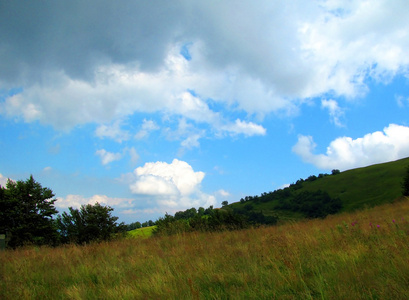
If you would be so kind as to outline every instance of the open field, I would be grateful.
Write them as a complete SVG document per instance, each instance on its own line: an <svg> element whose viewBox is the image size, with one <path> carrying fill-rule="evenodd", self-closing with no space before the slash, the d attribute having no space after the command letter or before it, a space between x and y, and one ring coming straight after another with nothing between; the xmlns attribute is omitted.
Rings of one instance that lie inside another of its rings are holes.
<svg viewBox="0 0 409 300"><path fill-rule="evenodd" d="M324 220L311 220L279 226L220 233L191 233L177 236L143 239L124 239L106 243L78 246L71 245L58 248L28 248L0 253L0 294L3 299L275 299L409 299L409 198L402 201L373 208L329 217Z"/></svg>
<svg viewBox="0 0 409 300"><path fill-rule="evenodd" d="M150 226L148 227L144 227L132 230L127 232L127 234L129 237L138 238L148 238L152 236L152 233L156 226Z"/></svg>

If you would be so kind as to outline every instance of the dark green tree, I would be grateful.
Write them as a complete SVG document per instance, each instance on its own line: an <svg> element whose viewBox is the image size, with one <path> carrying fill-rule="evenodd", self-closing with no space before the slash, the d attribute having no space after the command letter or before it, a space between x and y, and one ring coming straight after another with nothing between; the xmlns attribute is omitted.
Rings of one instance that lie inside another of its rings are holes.
<svg viewBox="0 0 409 300"><path fill-rule="evenodd" d="M409 166L408 164L406 171L406 173L403 180L402 185L402 195L405 196L409 196Z"/></svg>
<svg viewBox="0 0 409 300"><path fill-rule="evenodd" d="M42 187L40 183L36 182L32 176L25 181L20 180L18 181L7 180L6 188L0 186L0 233L5 233L8 247L14 248L20 246L31 244L38 245L55 245L58 240L58 235L53 216L58 213L54 206L55 199L53 199L54 195L51 189Z"/></svg>
<svg viewBox="0 0 409 300"><path fill-rule="evenodd" d="M142 226L142 225L139 221L135 221L137 222L134 222L130 224L127 225L127 231L129 231L143 227Z"/></svg>
<svg viewBox="0 0 409 300"><path fill-rule="evenodd" d="M57 224L63 242L68 243L73 243L82 244L94 241L103 241L108 240L115 236L115 234L126 232L126 225L122 223L117 224L118 217L112 216L111 214L113 208L96 203L95 205L82 205L79 210L69 207L69 213L65 212L57 217Z"/></svg>
<svg viewBox="0 0 409 300"><path fill-rule="evenodd" d="M222 206L227 206L228 205L228 201L224 201L220 204L222 204Z"/></svg>
<svg viewBox="0 0 409 300"><path fill-rule="evenodd" d="M331 173L333 175L337 175L341 173L340 170L336 169L333 169Z"/></svg>

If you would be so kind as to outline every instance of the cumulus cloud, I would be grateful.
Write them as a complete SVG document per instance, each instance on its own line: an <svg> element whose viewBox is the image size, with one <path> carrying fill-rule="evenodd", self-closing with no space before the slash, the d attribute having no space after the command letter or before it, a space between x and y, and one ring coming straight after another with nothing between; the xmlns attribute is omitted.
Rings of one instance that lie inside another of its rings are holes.
<svg viewBox="0 0 409 300"><path fill-rule="evenodd" d="M106 165L114 161L119 160L122 158L122 154L120 153L115 153L109 152L104 149L101 149L96 151L96 155L98 155L101 159L102 164L105 165Z"/></svg>
<svg viewBox="0 0 409 300"><path fill-rule="evenodd" d="M340 127L344 126L343 125L340 119L344 115L344 111L339 107L337 101L333 100L334 99L327 100L323 99L321 102L322 109L323 108L328 109L328 110L331 120L336 126Z"/></svg>
<svg viewBox="0 0 409 300"><path fill-rule="evenodd" d="M134 206L134 199L126 198L112 198L105 195L94 195L90 197L86 197L79 195L74 195L70 194L65 197L57 197L57 201L55 202L55 206L59 208L69 208L67 207L79 208L83 205L89 204L93 205L98 202L100 204L111 206L114 206L122 208L128 208Z"/></svg>
<svg viewBox="0 0 409 300"><path fill-rule="evenodd" d="M305 162L310 163L321 169L332 169L334 168L342 170L365 166L373 164L396 160L402 158L409 156L409 127L394 124L390 124L389 126L384 128L383 132L379 131L367 134L361 138L353 139L350 137L340 137L331 142L327 149L325 154L314 154L313 152L316 146L311 136L306 136L300 135L296 144L292 149L294 153L300 156Z"/></svg>
<svg viewBox="0 0 409 300"><path fill-rule="evenodd" d="M170 164L163 162L150 162L141 167L136 168L134 172L134 179L130 186L131 193L150 196L154 202L153 206L163 211L175 211L192 207L207 206L214 205L216 201L215 197L202 192L200 185L205 175L203 172L195 172L191 166L186 162L175 159Z"/></svg>
<svg viewBox="0 0 409 300"><path fill-rule="evenodd" d="M219 126L234 122L221 110L217 110L209 103L214 102L220 107L247 113L247 117L264 115L273 112L294 112L302 99L320 96L328 92L348 97L360 96L367 91L366 79L370 78L387 83L398 74L408 75L409 57L406 50L409 46L409 30L408 5L406 1L312 1L239 1L210 2L206 1L176 1L171 4L166 1L122 1L116 4L105 1L85 0L75 4L47 1L23 3L12 1L3 4L0 13L0 85L7 90L22 86L21 92L7 97L0 105L0 113L13 118L18 117L27 122L39 121L59 129L69 129L79 124L94 123L114 125L101 125L97 130L97 135L123 141L129 137L114 126L117 120L123 120L136 113L160 112L166 115L181 115L189 120ZM263 132L253 127L252 132Z"/></svg>

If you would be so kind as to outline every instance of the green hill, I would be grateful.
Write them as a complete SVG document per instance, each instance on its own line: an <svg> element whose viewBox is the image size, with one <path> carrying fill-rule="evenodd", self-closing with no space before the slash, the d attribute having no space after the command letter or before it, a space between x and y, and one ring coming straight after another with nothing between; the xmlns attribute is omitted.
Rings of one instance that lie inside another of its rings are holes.
<svg viewBox="0 0 409 300"><path fill-rule="evenodd" d="M407 166L409 165L409 158L406 158L391 162L373 165L366 167L348 170L335 175L321 174L318 176L311 176L306 180L301 179L287 188L268 193L264 193L259 196L250 197L246 197L239 202L234 203L228 206L237 211L261 211L266 215L275 215L282 219L298 219L304 217L304 215L293 211L280 208L280 205L290 197L294 197L303 193L321 191L327 192L332 199L340 198L342 205L341 211L352 211L366 207L371 207L386 203L392 202L401 196L402 192L401 183L405 174Z"/></svg>

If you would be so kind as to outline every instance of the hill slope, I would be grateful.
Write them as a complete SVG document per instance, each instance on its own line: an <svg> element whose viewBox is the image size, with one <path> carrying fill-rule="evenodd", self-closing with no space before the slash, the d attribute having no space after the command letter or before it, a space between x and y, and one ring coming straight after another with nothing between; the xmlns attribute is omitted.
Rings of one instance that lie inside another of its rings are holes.
<svg viewBox="0 0 409 300"><path fill-rule="evenodd" d="M296 195L305 192L314 192L320 190L327 192L333 198L339 198L343 206L342 211L353 211L365 207L371 207L393 201L401 196L401 183L405 174L406 168L409 164L409 158L406 158L391 162L373 165L366 167L348 170L335 175L313 176L305 180L298 180L296 184L292 184L289 188L252 197L246 197L247 202L243 199L239 202L229 205L229 207L237 210L244 209L257 211L261 211L266 215L276 215L283 219L298 219L304 216L294 212L277 209L279 204L283 201L290 195Z"/></svg>

